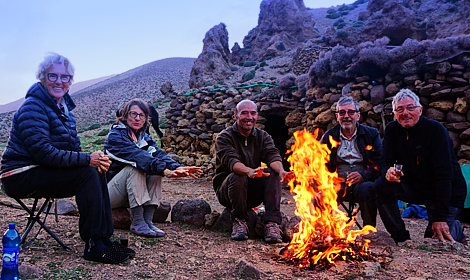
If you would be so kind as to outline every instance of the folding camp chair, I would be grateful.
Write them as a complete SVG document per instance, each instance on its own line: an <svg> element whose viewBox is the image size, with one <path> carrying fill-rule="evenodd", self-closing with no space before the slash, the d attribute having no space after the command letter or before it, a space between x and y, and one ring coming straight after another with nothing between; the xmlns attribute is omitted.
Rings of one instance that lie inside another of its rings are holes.
<svg viewBox="0 0 470 280"><path fill-rule="evenodd" d="M357 219L357 216L360 210L359 204L354 200L353 189L355 189L351 186L347 186L346 191L346 193L344 197L338 197L338 201L345 211L349 219L348 222L350 222L354 217L356 225L360 229L362 229L362 226ZM346 206L346 202L348 203Z"/></svg>
<svg viewBox="0 0 470 280"><path fill-rule="evenodd" d="M14 198L25 211L29 214L26 229L21 237L21 243L23 248L27 247L30 244L34 241L42 229L43 229L52 237L66 250L71 250L71 248L64 243L60 239L46 224L47 215L48 215L55 201L54 198L48 197L43 198L39 197L33 197L34 199L33 205L30 207L23 202L24 198ZM38 231L33 238L31 238L27 243L26 240L30 232L36 223L40 226ZM58 221L57 214L57 209L55 206L54 209L56 218L56 222ZM41 214L45 214L43 220L41 220ZM44 199L41 205L40 200Z"/></svg>

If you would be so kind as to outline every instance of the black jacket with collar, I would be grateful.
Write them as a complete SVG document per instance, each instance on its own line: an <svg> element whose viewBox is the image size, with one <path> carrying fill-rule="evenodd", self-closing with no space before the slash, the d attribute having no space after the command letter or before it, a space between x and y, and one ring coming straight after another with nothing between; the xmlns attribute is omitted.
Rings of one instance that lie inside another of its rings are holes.
<svg viewBox="0 0 470 280"><path fill-rule="evenodd" d="M462 208L466 197L466 184L456 157L453 148L452 142L446 129L441 123L421 116L417 124L408 129L404 128L396 121L389 123L386 128L384 138L384 167L382 171L384 177L387 169L395 163L402 163L404 176L400 179L404 183L409 184L411 188L421 195L422 200L416 203L425 203L430 200L435 202L438 210L434 215L438 221L445 221L448 213L448 206L453 206L458 208Z"/></svg>
<svg viewBox="0 0 470 280"><path fill-rule="evenodd" d="M379 177L383 150L380 135L377 129L363 125L358 123L356 136L357 146L363 158L363 164L365 168L363 172L360 172L365 182L366 181L373 181ZM332 136L333 140L340 142L340 126L338 123L336 126L326 132L321 138L320 142L328 145L328 147L331 151L330 160L327 164L327 167L330 172L336 171L337 167L337 154L339 145L333 148L329 140L329 136Z"/></svg>

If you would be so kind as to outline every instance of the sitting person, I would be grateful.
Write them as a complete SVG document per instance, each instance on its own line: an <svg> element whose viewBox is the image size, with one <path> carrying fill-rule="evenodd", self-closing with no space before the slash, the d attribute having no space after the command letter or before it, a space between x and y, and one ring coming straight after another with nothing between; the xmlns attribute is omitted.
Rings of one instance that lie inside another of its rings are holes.
<svg viewBox="0 0 470 280"><path fill-rule="evenodd" d="M36 76L39 82L34 84L28 91L24 102L14 115L10 137L1 162L1 180L5 191L8 196L19 198L25 198L34 196L65 197L75 196L80 215L79 222L79 231L81 239L85 242L84 259L105 263L120 263L126 260L135 253L132 249L122 247L118 244L110 241L113 231L113 223L106 179L102 172L107 171L111 163L108 157L100 151L90 153L81 151L80 140L77 134L75 118L71 111L76 107L68 92L73 80L74 68L68 59L60 55L52 53L46 57L40 65Z"/></svg>
<svg viewBox="0 0 470 280"><path fill-rule="evenodd" d="M374 181L378 178L380 174L378 166L380 162L382 154L382 142L378 130L358 123L360 117L359 106L357 102L351 97L343 97L337 102L336 109L336 116L338 124L323 135L320 142L327 145L331 151L330 160L327 167L330 172L337 171L339 177L345 179L338 194L338 201L351 200L358 202L361 210L361 216L365 225L376 226L377 207L376 204L376 195L374 187ZM336 142L340 142L339 146L332 148L329 138L331 136ZM351 191L347 190L352 187Z"/></svg>
<svg viewBox="0 0 470 280"><path fill-rule="evenodd" d="M243 100L237 104L234 116L236 123L220 133L217 138L215 147L216 155L216 173L213 179L213 186L220 204L227 207L230 211L233 222L231 239L236 240L248 240L248 230L247 221L248 209L258 206L260 203L264 203L266 210L264 217L265 229L265 242L270 243L277 243L282 242L279 226L281 222L280 202L281 196L281 187L280 180L287 180L291 173L286 172L283 168L282 159L270 135L266 132L254 127L258 117L257 107L255 103L249 100ZM262 162L266 163L270 168L260 166Z"/></svg>
<svg viewBox="0 0 470 280"><path fill-rule="evenodd" d="M155 210L160 204L162 193L161 181L163 176L171 178L177 178L189 176L196 178L203 173L201 168L192 166L184 168L157 146L156 142L145 132L149 124L149 107L143 99L135 98L126 103L122 108L116 123L112 126L105 143L105 150L112 162L108 172L108 188L112 208L123 207L130 207L132 216L132 223L129 230L138 235L150 237L161 237L166 234L152 223Z"/></svg>
<svg viewBox="0 0 470 280"><path fill-rule="evenodd" d="M409 240L410 236L400 215L397 200L418 204L424 204L427 209L429 220L424 236L426 238L437 238L442 241L446 240L464 242L465 238L461 224L457 219L459 212L463 207L466 194L466 183L453 150L452 140L444 126L440 123L422 116L423 109L416 94L407 89L402 89L393 97L392 106L396 120L387 125L384 137L384 158L383 175L377 187L378 199L377 203L380 216L386 229L397 243ZM401 165L400 169L397 164Z"/></svg>

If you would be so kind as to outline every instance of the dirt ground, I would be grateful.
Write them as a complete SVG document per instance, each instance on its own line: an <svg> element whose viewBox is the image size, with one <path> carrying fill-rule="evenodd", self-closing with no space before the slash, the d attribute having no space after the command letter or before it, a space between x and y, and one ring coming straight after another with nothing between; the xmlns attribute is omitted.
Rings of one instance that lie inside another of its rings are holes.
<svg viewBox="0 0 470 280"><path fill-rule="evenodd" d="M470 248L459 244L443 243L436 240L422 238L427 221L418 219L404 219L412 236L412 242L396 246L385 232L382 224L377 225L379 232L371 237L371 250L374 256L373 260L357 264L339 263L328 270L316 271L302 269L277 261L276 257L285 244L267 245L261 239L238 242L231 241L229 233L218 232L170 222L170 217L165 223L156 225L168 234L162 239L141 238L131 234L125 230L115 230L115 238L128 238L130 247L136 250L137 257L121 265L105 265L87 261L81 257L85 245L78 236L78 216L59 216L59 224L53 220L53 216L49 216L48 221L54 231L71 247L73 251L65 251L51 238L41 232L37 240L20 252L20 269L23 279L254 279L249 270L240 270L240 263L249 263L260 273L261 279L470 279ZM205 199L215 211L221 212L223 208L217 201L208 178L197 179L164 179L164 199L174 205L179 199ZM8 222L17 222L20 234L24 229L26 221L24 212L1 204L1 224L6 230ZM282 204L281 208L289 217L293 216L294 204ZM291 194L283 189L283 199L292 200ZM1 200L8 199L2 195Z"/></svg>

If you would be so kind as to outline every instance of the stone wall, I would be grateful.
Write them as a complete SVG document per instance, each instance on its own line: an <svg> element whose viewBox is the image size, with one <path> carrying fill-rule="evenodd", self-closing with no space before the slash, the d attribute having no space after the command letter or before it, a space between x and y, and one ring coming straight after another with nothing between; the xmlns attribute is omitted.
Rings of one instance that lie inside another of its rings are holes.
<svg viewBox="0 0 470 280"><path fill-rule="evenodd" d="M248 88L224 88L220 89L206 88L187 96L174 96L167 113L168 125L164 141L167 148L181 156L180 160L183 164L203 166L207 170L213 170L214 158L214 143L218 133L233 123L233 109L238 102L246 98L253 100L258 104L260 114L259 127L265 129L273 116L281 116L285 122L287 137L286 146L290 147L293 140L292 135L294 131L304 129L312 131L318 128L321 135L337 123L333 111L336 101L343 95L350 95L359 102L361 115L360 122L376 128L383 132L384 125L393 120L391 105L391 98L402 88L409 88L419 95L424 109L423 114L444 124L453 139L456 152L461 162L470 161L470 114L468 107L470 100L470 54L463 54L451 59L428 65L423 71L407 76L396 76L392 79L389 74L373 80L366 76L358 77L346 84L339 84L335 87L311 87L306 93L290 88L284 89L274 85L261 85ZM268 132L273 133L273 125Z"/></svg>

